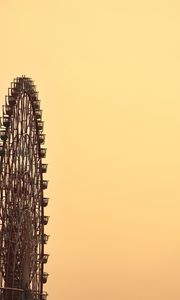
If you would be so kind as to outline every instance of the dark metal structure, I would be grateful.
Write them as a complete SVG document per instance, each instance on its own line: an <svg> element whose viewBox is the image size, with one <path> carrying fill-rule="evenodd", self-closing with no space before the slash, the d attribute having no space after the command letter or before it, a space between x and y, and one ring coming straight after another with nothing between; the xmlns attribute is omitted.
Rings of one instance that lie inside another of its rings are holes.
<svg viewBox="0 0 180 300"><path fill-rule="evenodd" d="M48 198L44 197L44 192L47 188L49 182L42 177L47 170L47 164L43 163L42 159L46 157L46 148L42 147L45 141L45 134L43 134L42 110L40 108L40 101L33 81L29 78L24 76L16 78L12 83L5 100L5 104L3 107L3 114L1 118L0 139L0 300L46 300L47 294L43 288L48 276L44 269L48 259L48 254L45 254L44 249L49 237L45 234L44 229L49 217L44 214L44 209L48 203Z"/></svg>

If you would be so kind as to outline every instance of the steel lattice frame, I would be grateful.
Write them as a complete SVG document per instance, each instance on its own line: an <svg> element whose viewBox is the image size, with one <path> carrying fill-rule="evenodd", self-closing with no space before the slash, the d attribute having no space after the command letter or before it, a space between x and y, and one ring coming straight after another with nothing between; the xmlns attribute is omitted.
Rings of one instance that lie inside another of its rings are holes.
<svg viewBox="0 0 180 300"><path fill-rule="evenodd" d="M43 291L43 284L46 283L48 274L44 270L44 265L47 261L48 255L44 253L44 244L46 244L48 237L44 232L44 226L48 221L48 217L44 215L44 208L48 203L48 198L44 198L44 191L47 187L48 181L43 179L43 175L47 170L47 164L42 163L42 158L46 157L46 148L43 148L45 137L43 130L42 112L40 109L40 102L33 81L29 78L23 76L15 79L11 84L3 109L3 115L1 119L0 140L0 299L5 300L19 300L23 299L34 300L45 300L48 294Z"/></svg>

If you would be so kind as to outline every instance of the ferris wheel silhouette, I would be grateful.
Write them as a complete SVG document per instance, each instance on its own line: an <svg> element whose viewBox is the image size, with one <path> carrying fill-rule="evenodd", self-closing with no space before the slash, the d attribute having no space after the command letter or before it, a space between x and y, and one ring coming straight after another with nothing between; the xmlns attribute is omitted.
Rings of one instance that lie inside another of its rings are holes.
<svg viewBox="0 0 180 300"><path fill-rule="evenodd" d="M45 270L45 264L47 263L49 255L45 253L45 246L49 237L45 232L45 226L47 225L49 217L45 215L45 208L48 204L48 198L44 195L48 185L48 180L42 178L47 171L47 164L43 163L43 158L45 158L47 149L43 146L45 142L45 135L43 132L42 110L40 108L40 102L36 88L32 80L28 77L22 76L15 79L8 90L8 94L5 99L5 105L3 105L3 113L0 121L1 125L0 130L0 300L46 300L47 294L44 290L44 285L47 281L48 274Z"/></svg>

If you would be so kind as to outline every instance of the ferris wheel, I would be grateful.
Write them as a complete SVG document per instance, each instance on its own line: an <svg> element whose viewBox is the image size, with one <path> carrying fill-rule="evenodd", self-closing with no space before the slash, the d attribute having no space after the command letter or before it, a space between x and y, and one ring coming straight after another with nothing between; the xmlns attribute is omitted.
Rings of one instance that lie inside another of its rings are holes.
<svg viewBox="0 0 180 300"><path fill-rule="evenodd" d="M47 295L43 287L47 280L48 274L45 270L45 266L49 255L45 253L45 246L49 237L45 232L44 227L47 225L49 217L45 215L45 208L48 204L48 199L44 194L48 186L48 180L42 178L47 171L47 164L43 163L43 160L46 156L46 149L43 145L45 141L45 135L43 131L42 111L40 108L40 101L33 81L29 78L23 76L17 78L12 82L5 100L5 105L3 105L3 113L1 118L0 137L0 299L5 300L46 300Z"/></svg>

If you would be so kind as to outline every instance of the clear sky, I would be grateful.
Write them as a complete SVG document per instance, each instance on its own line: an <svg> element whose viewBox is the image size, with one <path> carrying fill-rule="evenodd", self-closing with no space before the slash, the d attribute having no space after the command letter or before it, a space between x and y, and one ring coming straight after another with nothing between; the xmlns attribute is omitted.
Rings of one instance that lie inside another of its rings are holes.
<svg viewBox="0 0 180 300"><path fill-rule="evenodd" d="M51 235L46 251L51 254L46 270L50 275L46 288L49 294L49 300L180 300L180 124L180 2L176 0L50 0L4 0L0 0L0 105L4 105L4 98L11 81L16 77L24 74L33 78L40 93L42 105L48 151L47 160L49 164L48 177L50 181L46 195L52 199L46 213L51 216L46 232Z"/></svg>

